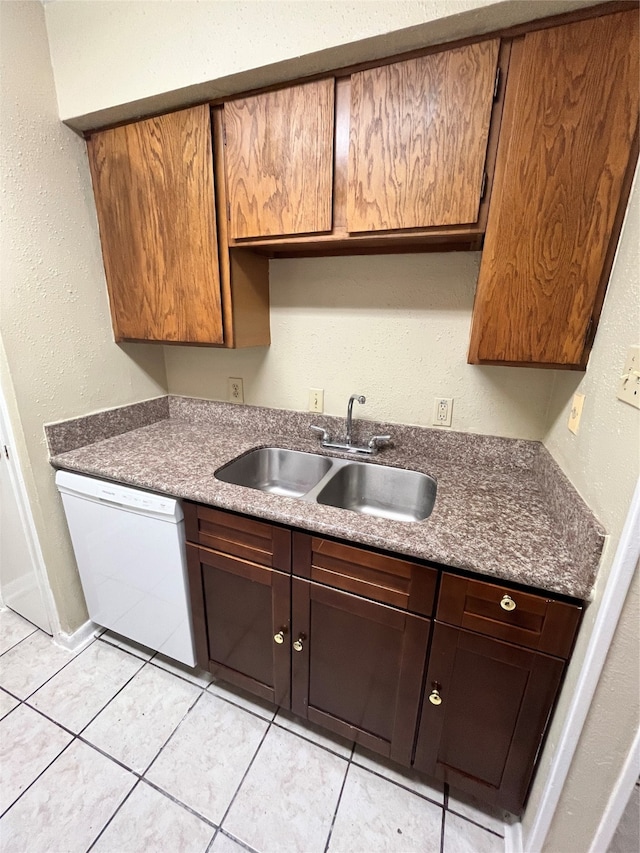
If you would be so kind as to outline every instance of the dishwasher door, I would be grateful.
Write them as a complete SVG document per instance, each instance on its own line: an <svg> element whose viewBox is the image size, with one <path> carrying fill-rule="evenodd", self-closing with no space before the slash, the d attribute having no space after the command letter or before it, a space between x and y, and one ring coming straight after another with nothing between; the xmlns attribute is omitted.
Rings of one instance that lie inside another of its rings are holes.
<svg viewBox="0 0 640 853"><path fill-rule="evenodd" d="M114 484L89 479L88 490L93 494L80 494L86 478L67 474L57 486L61 492L69 529L90 617L96 623L189 666L195 665L185 550L184 522L178 502L164 496L158 496Z"/></svg>

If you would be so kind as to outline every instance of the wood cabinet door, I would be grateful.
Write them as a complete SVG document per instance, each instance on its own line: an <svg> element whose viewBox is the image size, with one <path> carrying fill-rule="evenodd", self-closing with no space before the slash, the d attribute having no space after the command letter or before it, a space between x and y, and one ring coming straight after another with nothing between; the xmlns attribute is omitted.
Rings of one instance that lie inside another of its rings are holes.
<svg viewBox="0 0 640 853"><path fill-rule="evenodd" d="M290 576L275 570L188 543L187 552L197 660L201 667L220 677L278 705L288 708L290 704Z"/></svg>
<svg viewBox="0 0 640 853"><path fill-rule="evenodd" d="M234 239L289 235L330 231L332 226L334 96L335 80L327 79L225 102L224 107L225 157L229 208L229 235Z"/></svg>
<svg viewBox="0 0 640 853"><path fill-rule="evenodd" d="M521 813L526 798L536 759L563 673L564 663L559 659L435 622L414 764L415 768L450 783L454 787L477 794L484 800L517 814ZM442 703L434 705L428 696L436 689Z"/></svg>
<svg viewBox="0 0 640 853"><path fill-rule="evenodd" d="M222 344L223 336L214 193L210 109L206 106L200 106L92 134L87 141L115 339L181 343Z"/></svg>
<svg viewBox="0 0 640 853"><path fill-rule="evenodd" d="M513 43L494 183L474 309L469 361L584 368L595 332L637 156L638 90L638 14L636 10L532 32Z"/></svg>
<svg viewBox="0 0 640 853"><path fill-rule="evenodd" d="M405 765L409 765L413 746L430 625L430 620L343 592L293 577L292 639L295 644L292 653L292 709L295 713Z"/></svg>
<svg viewBox="0 0 640 853"><path fill-rule="evenodd" d="M499 40L494 39L414 59L365 70L352 75L347 215L347 227L350 232L376 231L474 223L478 218L499 51Z"/></svg>

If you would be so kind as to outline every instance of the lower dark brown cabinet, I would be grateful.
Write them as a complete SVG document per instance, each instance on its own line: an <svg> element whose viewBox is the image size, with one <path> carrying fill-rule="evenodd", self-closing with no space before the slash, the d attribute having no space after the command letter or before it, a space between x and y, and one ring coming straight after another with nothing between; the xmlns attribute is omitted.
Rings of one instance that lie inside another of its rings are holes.
<svg viewBox="0 0 640 853"><path fill-rule="evenodd" d="M264 566L187 543L187 553L197 658L199 665L215 675L278 705L290 707L290 575Z"/></svg>
<svg viewBox="0 0 640 853"><path fill-rule="evenodd" d="M580 604L469 577L413 560L318 536L185 501L189 578L198 665L227 681L395 761L442 780L487 802L518 814L523 810L538 755L583 610Z"/></svg>
<svg viewBox="0 0 640 853"><path fill-rule="evenodd" d="M292 656L292 710L297 714L403 764L410 765L431 621L427 619L348 593L294 577L292 581L292 636L294 641Z"/></svg>
<svg viewBox="0 0 640 853"><path fill-rule="evenodd" d="M564 668L564 661L545 654L435 622L414 763L415 768L478 796L483 800L518 814L522 811L532 776L536 758L557 693Z"/></svg>

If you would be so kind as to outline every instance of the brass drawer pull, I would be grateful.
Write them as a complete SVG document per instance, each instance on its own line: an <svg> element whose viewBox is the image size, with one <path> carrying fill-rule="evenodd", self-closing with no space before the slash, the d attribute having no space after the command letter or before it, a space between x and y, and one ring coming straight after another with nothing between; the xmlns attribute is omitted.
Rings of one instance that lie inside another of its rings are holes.
<svg viewBox="0 0 640 853"><path fill-rule="evenodd" d="M275 643L280 645L284 643L284 638L286 631L286 629L282 629L276 633L273 638Z"/></svg>
<svg viewBox="0 0 640 853"><path fill-rule="evenodd" d="M441 702L443 701L438 689L433 689L429 695L429 700L432 704L437 706L443 703Z"/></svg>
<svg viewBox="0 0 640 853"><path fill-rule="evenodd" d="M512 611L516 609L516 602L506 593L500 601L500 606L506 611Z"/></svg>
<svg viewBox="0 0 640 853"><path fill-rule="evenodd" d="M296 652L300 652L303 651L303 642L305 638L304 635L301 634L297 640L293 642L293 647Z"/></svg>

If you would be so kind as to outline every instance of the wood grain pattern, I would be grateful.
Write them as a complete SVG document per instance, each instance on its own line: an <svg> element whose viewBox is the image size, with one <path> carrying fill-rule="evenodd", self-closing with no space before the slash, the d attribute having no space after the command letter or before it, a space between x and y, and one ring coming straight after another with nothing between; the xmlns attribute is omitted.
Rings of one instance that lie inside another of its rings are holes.
<svg viewBox="0 0 640 853"><path fill-rule="evenodd" d="M495 39L353 74L352 81L347 223L349 231L356 232L474 223L478 216L499 48L499 40Z"/></svg>
<svg viewBox="0 0 640 853"><path fill-rule="evenodd" d="M328 79L299 85L225 103L224 111L227 188L230 206L230 236L235 239L330 231L332 222L333 128L334 120L334 79Z"/></svg>
<svg viewBox="0 0 640 853"><path fill-rule="evenodd" d="M230 348L257 346L268 346L270 342L270 326L269 271L268 260L248 251L240 249L227 249L229 241L227 212L228 208L225 168L223 108L218 106L211 112L214 146L214 175L216 191L216 207L220 256L220 274L224 338L224 346Z"/></svg>
<svg viewBox="0 0 640 853"><path fill-rule="evenodd" d="M116 339L207 344L223 344L222 320L214 198L210 116L208 106L200 106L93 134L88 143L88 147L114 331Z"/></svg>
<svg viewBox="0 0 640 853"><path fill-rule="evenodd" d="M601 17L527 34L522 40L514 45L494 187L474 311L469 362L543 364L584 368L590 344L588 327L598 319L600 289L606 285L612 253L619 233L620 206L626 203L629 170L635 166L638 118L638 15L637 11Z"/></svg>

